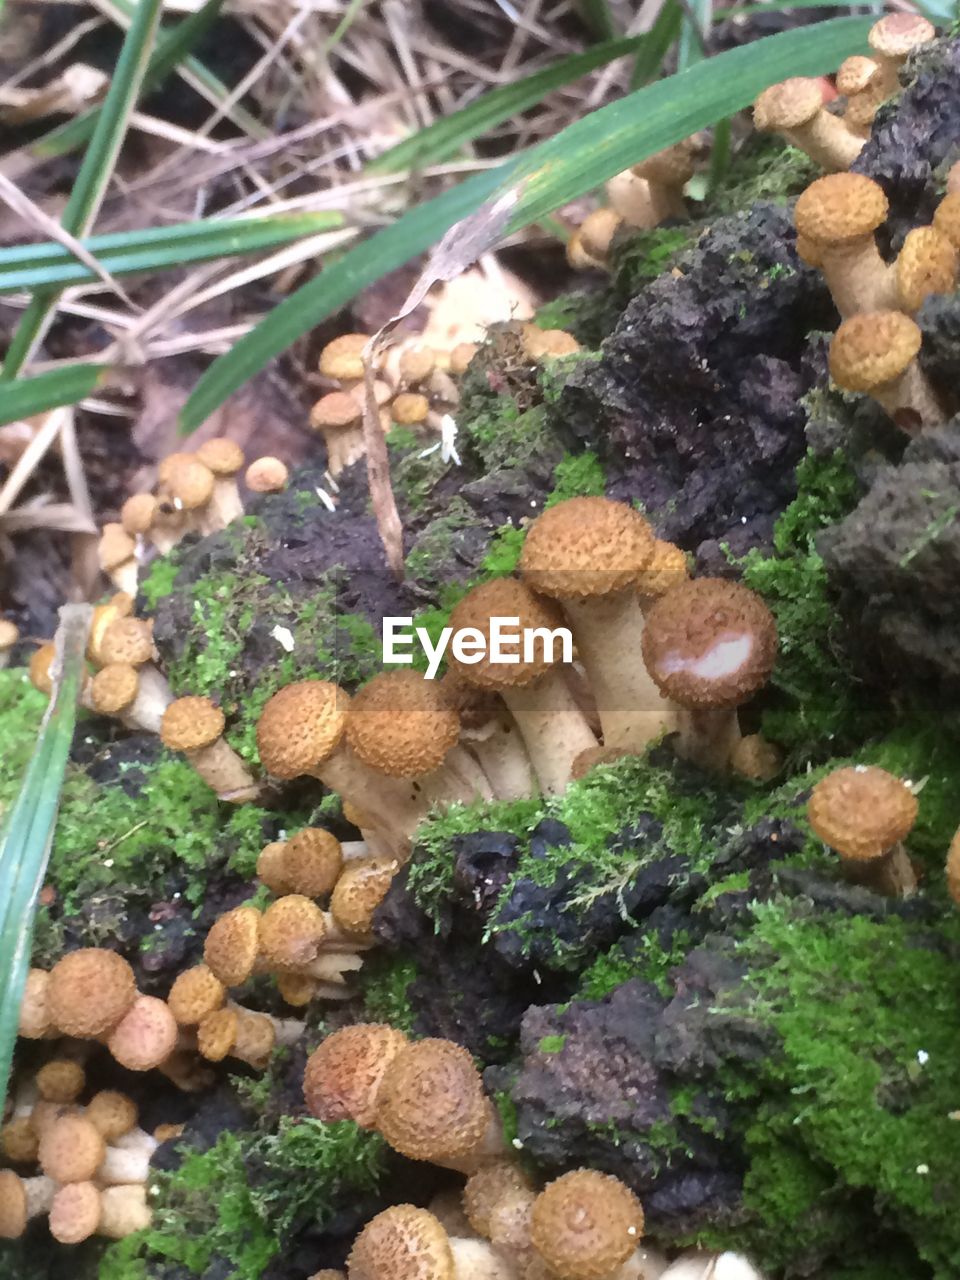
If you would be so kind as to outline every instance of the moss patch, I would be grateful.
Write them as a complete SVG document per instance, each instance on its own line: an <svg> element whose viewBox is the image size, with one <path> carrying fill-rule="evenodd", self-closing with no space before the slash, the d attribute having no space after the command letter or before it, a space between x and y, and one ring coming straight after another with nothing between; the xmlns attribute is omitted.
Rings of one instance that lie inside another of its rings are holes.
<svg viewBox="0 0 960 1280"><path fill-rule="evenodd" d="M784 203L801 192L811 181L820 176L821 170L800 150L785 144L778 138L754 134L734 155L724 182L705 204L705 212L711 216L734 214L761 201Z"/></svg>

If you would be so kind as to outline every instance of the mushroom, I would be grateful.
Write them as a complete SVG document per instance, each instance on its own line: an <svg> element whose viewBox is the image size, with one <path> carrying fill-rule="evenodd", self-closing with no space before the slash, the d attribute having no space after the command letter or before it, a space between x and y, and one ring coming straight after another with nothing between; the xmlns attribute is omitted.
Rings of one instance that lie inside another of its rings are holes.
<svg viewBox="0 0 960 1280"><path fill-rule="evenodd" d="M588 214L579 228L571 237L567 247L567 261L575 270L603 269L607 266L614 236L625 221L613 207L601 207Z"/></svg>
<svg viewBox="0 0 960 1280"><path fill-rule="evenodd" d="M137 593L138 567L136 556L136 544L120 523L111 522L104 525L98 548L98 558L100 567L118 589L133 595Z"/></svg>
<svg viewBox="0 0 960 1280"><path fill-rule="evenodd" d="M895 269L882 260L873 234L886 218L889 205L882 188L874 180L857 173L837 173L815 180L797 199L794 216L798 235L816 246L822 271L838 310L843 318L865 312L874 312L896 305Z"/></svg>
<svg viewBox="0 0 960 1280"><path fill-rule="evenodd" d="M127 498L120 510L120 522L125 533L135 539L147 536L158 515L159 509L158 499L152 493L139 493Z"/></svg>
<svg viewBox="0 0 960 1280"><path fill-rule="evenodd" d="M153 622L131 616L115 617L103 630L98 640L96 661L102 666L120 663L138 667L155 660L158 656L153 639Z"/></svg>
<svg viewBox="0 0 960 1280"><path fill-rule="evenodd" d="M346 390L363 381L364 377L363 353L370 340L370 335L354 333L342 335L328 343L321 351L318 365L320 374L340 382Z"/></svg>
<svg viewBox="0 0 960 1280"><path fill-rule="evenodd" d="M443 691L459 713L461 741L476 759L490 784L494 797L499 800L516 799L536 794L537 784L529 757L518 727L503 701L496 695L470 685L452 666L442 679Z"/></svg>
<svg viewBox="0 0 960 1280"><path fill-rule="evenodd" d="M693 156L697 145L696 139L689 138L657 152L631 167L631 172L639 178L645 180L648 186L652 216L656 218L655 226L671 218L686 218L687 212L683 197L684 187L694 174Z"/></svg>
<svg viewBox="0 0 960 1280"><path fill-rule="evenodd" d="M758 733L744 736L737 743L731 753L729 764L732 771L749 780L766 782L771 780L779 774L783 766L783 756L778 748Z"/></svg>
<svg viewBox="0 0 960 1280"><path fill-rule="evenodd" d="M289 476L288 468L280 459L268 455L254 460L247 468L244 478L247 487L254 493L280 493L286 488Z"/></svg>
<svg viewBox="0 0 960 1280"><path fill-rule="evenodd" d="M887 14L875 23L868 33L868 43L880 68L880 80L885 98L895 94L900 88L899 71L913 50L936 39L936 31L933 25L920 14L908 12L896 12Z"/></svg>
<svg viewBox="0 0 960 1280"><path fill-rule="evenodd" d="M293 1043L303 1031L303 1023L292 1020L281 1021L265 1014L252 1012L236 1006L229 1006L206 1015L197 1028L198 1048L203 1057L211 1061L220 1061L229 1055L259 1070L265 1069L276 1045Z"/></svg>
<svg viewBox="0 0 960 1280"><path fill-rule="evenodd" d="M245 513L236 478L245 462L243 451L237 443L225 437L213 437L201 444L195 456L213 475L213 487L203 520L202 531L208 533L222 529Z"/></svg>
<svg viewBox="0 0 960 1280"><path fill-rule="evenodd" d="M521 343L523 351L530 360L540 363L545 359L560 357L580 352L580 343L569 333L560 329L544 329L532 323L524 323L521 327Z"/></svg>
<svg viewBox="0 0 960 1280"><path fill-rule="evenodd" d="M948 187L948 193L940 202L934 214L933 221L934 228L947 238L956 250L960 250L960 190L950 192Z"/></svg>
<svg viewBox="0 0 960 1280"><path fill-rule="evenodd" d="M335 478L346 468L363 456L365 452L362 417L362 403L350 392L340 390L327 393L313 406L310 416L310 426L323 435L327 451L327 471Z"/></svg>
<svg viewBox="0 0 960 1280"><path fill-rule="evenodd" d="M763 1280L762 1276L744 1256L731 1252L716 1254L699 1252L685 1254L670 1264L668 1268L659 1274L659 1280Z"/></svg>
<svg viewBox="0 0 960 1280"><path fill-rule="evenodd" d="M895 263L897 290L900 309L910 314L916 313L930 294L953 292L956 287L958 264L957 250L945 234L935 226L914 228L908 233Z"/></svg>
<svg viewBox="0 0 960 1280"><path fill-rule="evenodd" d="M187 696L175 700L165 709L160 728L161 741L170 749L183 752L194 769L221 800L233 803L243 803L255 799L260 793L259 785L242 759L229 745L224 736L225 720L222 710L207 697Z"/></svg>
<svg viewBox="0 0 960 1280"><path fill-rule="evenodd" d="M97 1182L102 1185L129 1185L135 1183L146 1183L149 1175L151 1157L159 1145L158 1139L136 1126L118 1137L113 1144L107 1146L104 1159L97 1173Z"/></svg>
<svg viewBox="0 0 960 1280"><path fill-rule="evenodd" d="M8 1161L15 1164L35 1164L37 1159L39 1138L29 1114L19 1115L15 1115L0 1128L0 1148Z"/></svg>
<svg viewBox="0 0 960 1280"><path fill-rule="evenodd" d="M643 665L639 652L644 623L637 592L644 570L654 556L655 538L646 520L630 506L601 497L575 497L548 508L530 525L519 562L523 580L532 590L558 601L567 617L597 705L605 746L640 750L661 735L671 724L671 710Z"/></svg>
<svg viewBox="0 0 960 1280"><path fill-rule="evenodd" d="M64 1034L78 1038L99 1038L108 1034L121 1020L132 1006L137 995L133 971L128 963L117 954L102 948L83 948L69 953L60 959L50 972L47 986L46 999L51 1024Z"/></svg>
<svg viewBox="0 0 960 1280"><path fill-rule="evenodd" d="M960 905L960 830L955 834L949 847L945 868L945 873L948 891L955 904Z"/></svg>
<svg viewBox="0 0 960 1280"><path fill-rule="evenodd" d="M853 881L867 885L888 896L906 898L916 890L917 882L913 866L902 844L917 819L918 801L908 784L879 767L859 765L836 769L814 786L807 807L807 815L814 832L840 855L845 873Z"/></svg>
<svg viewBox="0 0 960 1280"><path fill-rule="evenodd" d="M27 1039L42 1039L50 1035L54 1028L52 1022L48 1001L50 974L44 970L37 968L31 968L27 975L20 1008L17 1035Z"/></svg>
<svg viewBox="0 0 960 1280"><path fill-rule="evenodd" d="M86 1074L81 1064L67 1058L55 1058L44 1064L37 1073L36 1082L40 1097L46 1100L61 1104L69 1104L76 1101L86 1086Z"/></svg>
<svg viewBox="0 0 960 1280"><path fill-rule="evenodd" d="M133 609L133 599L127 592L116 592L107 601L95 606L91 620L87 643L87 657L98 666L103 664L100 645L108 627L117 619L131 616Z"/></svg>
<svg viewBox="0 0 960 1280"><path fill-rule="evenodd" d="M126 663L113 663L105 666L93 676L84 692L84 704L99 714L115 716L126 726L159 735L164 714L173 700L173 696L165 677L152 663L147 663L138 669Z"/></svg>
<svg viewBox="0 0 960 1280"><path fill-rule="evenodd" d="M226 1003L227 988L206 964L199 964L181 972L174 981L167 998L167 1004L176 1022L182 1026L195 1026L208 1014L214 1012Z"/></svg>
<svg viewBox="0 0 960 1280"><path fill-rule="evenodd" d="M101 1214L98 1234L111 1239L119 1240L146 1228L150 1225L152 1214L147 1202L147 1188L141 1184L126 1186L112 1186L104 1188L101 1193Z"/></svg>
<svg viewBox="0 0 960 1280"><path fill-rule="evenodd" d="M341 874L331 895L330 910L335 924L348 935L364 940L372 938L373 916L387 893L400 865L396 858L376 857L351 861Z"/></svg>
<svg viewBox="0 0 960 1280"><path fill-rule="evenodd" d="M531 1213L537 1194L529 1178L512 1160L498 1160L479 1169L468 1178L463 1193L463 1208L471 1228L510 1256L520 1258L528 1254L531 1248Z"/></svg>
<svg viewBox="0 0 960 1280"><path fill-rule="evenodd" d="M404 1033L385 1024L357 1023L340 1029L328 1035L307 1059L303 1085L305 1101L310 1114L327 1123L351 1120L364 1129L374 1129L376 1121L376 1098L385 1071L392 1060L409 1043Z"/></svg>
<svg viewBox="0 0 960 1280"><path fill-rule="evenodd" d="M777 630L773 617L762 599L744 586L721 579L705 578L684 582L670 590L649 611L642 639L643 658L650 675L662 692L680 707L677 754L707 769L724 770L740 737L736 708L767 682L777 653Z"/></svg>
<svg viewBox="0 0 960 1280"><path fill-rule="evenodd" d="M675 586L687 580L690 576L685 552L674 544L662 539L655 539L652 557L641 572L638 579L639 604L645 616L660 597L664 595Z"/></svg>
<svg viewBox="0 0 960 1280"><path fill-rule="evenodd" d="M41 692L51 696L53 688L53 674L56 655L55 646L51 641L37 648L31 656L28 669L28 673L31 684Z"/></svg>
<svg viewBox="0 0 960 1280"><path fill-rule="evenodd" d="M630 1189L616 1178L590 1169L577 1169L562 1176L549 1184L534 1202L531 1213L531 1243L553 1274L564 1280L602 1280L616 1271L634 1252L643 1233L644 1215L639 1201Z"/></svg>
<svg viewBox="0 0 960 1280"><path fill-rule="evenodd" d="M263 969L259 937L261 913L256 907L245 905L230 910L218 918L208 932L204 944L204 960L211 973L227 988L242 985L257 971Z"/></svg>
<svg viewBox="0 0 960 1280"><path fill-rule="evenodd" d="M20 637L19 627L8 619L0 617L0 669L8 666L11 654Z"/></svg>
<svg viewBox="0 0 960 1280"><path fill-rule="evenodd" d="M30 1220L48 1212L56 1190L56 1184L47 1175L23 1179L12 1170L0 1170L0 1239L17 1239L23 1235Z"/></svg>
<svg viewBox="0 0 960 1280"><path fill-rule="evenodd" d="M479 1241L448 1236L440 1222L429 1210L406 1204L392 1206L378 1214L365 1226L355 1241L347 1261L348 1280L510 1280L516 1273L495 1252L490 1246Z"/></svg>
<svg viewBox="0 0 960 1280"><path fill-rule="evenodd" d="M424 802L411 798L409 785L390 778L363 763L344 740L350 699L337 685L319 680L306 680L283 687L267 701L257 725L257 740L261 762L268 773L284 781L303 775L314 776L346 800L361 808L392 851L408 853L409 840L425 812Z"/></svg>
<svg viewBox="0 0 960 1280"><path fill-rule="evenodd" d="M287 841L282 840L271 842L265 845L258 856L256 867L256 875L268 889L277 894L284 894L294 891L294 887L286 878L284 871L284 855Z"/></svg>
<svg viewBox="0 0 960 1280"><path fill-rule="evenodd" d="M49 1211L49 1230L54 1239L63 1244L77 1244L95 1234L100 1224L101 1210L101 1192L92 1181L78 1181L59 1187L54 1194Z"/></svg>
<svg viewBox="0 0 960 1280"><path fill-rule="evenodd" d="M555 669L556 655L549 651L543 635L563 626L563 618L556 605L535 595L526 585L512 578L494 579L473 589L454 607L449 620L454 633L471 634L477 643L476 661L460 660L454 652L452 663L461 678L473 686L500 694L518 725L543 793L550 795L561 794L569 781L573 761L580 752L596 745L596 739L559 670ZM543 643L535 644L528 660L521 650L515 662L491 662L489 652L494 619L518 619L519 634L538 632Z"/></svg>
<svg viewBox="0 0 960 1280"><path fill-rule="evenodd" d="M92 1180L103 1161L106 1149L102 1136L90 1120L80 1114L63 1114L44 1127L40 1135L38 1160L43 1173L59 1184Z"/></svg>
<svg viewBox="0 0 960 1280"><path fill-rule="evenodd" d="M138 995L128 1011L110 1033L106 1046L115 1060L128 1070L141 1072L156 1068L169 1057L177 1046L179 1036L177 1021L168 1006L163 1000L148 995Z"/></svg>
<svg viewBox="0 0 960 1280"><path fill-rule="evenodd" d="M460 342L455 345L450 353L450 372L458 377L465 374L471 362L479 349L478 344L471 342Z"/></svg>
<svg viewBox="0 0 960 1280"><path fill-rule="evenodd" d="M213 496L215 481L213 473L193 454L177 454L168 456L159 472L161 504L168 502L183 519L182 531L194 530L204 532L208 522L207 509Z"/></svg>
<svg viewBox="0 0 960 1280"><path fill-rule="evenodd" d="M353 950L360 943L348 941L328 916L310 899L298 894L290 894L280 898L268 907L261 917L259 925L259 940L261 953L266 964L271 970L290 971L325 979L328 972L322 961L321 951L326 948Z"/></svg>
<svg viewBox="0 0 960 1280"><path fill-rule="evenodd" d="M297 832L284 842L278 871L287 887L283 892L301 894L309 898L326 898L333 890L343 869L343 853L341 844L329 831L319 828L308 827Z"/></svg>
<svg viewBox="0 0 960 1280"><path fill-rule="evenodd" d="M877 111L887 95L884 86L884 80L879 64L874 58L856 55L846 59L841 65L836 76L837 91L847 99L843 120L853 133L864 139L868 136Z"/></svg>
<svg viewBox="0 0 960 1280"><path fill-rule="evenodd" d="M376 1128L392 1148L411 1159L422 1160L469 1174L483 1164L506 1153L498 1114L484 1092L482 1080L470 1052L451 1041L430 1037L407 1045L394 1056L384 1072L376 1102Z"/></svg>
<svg viewBox="0 0 960 1280"><path fill-rule="evenodd" d="M943 423L947 416L936 394L918 365L916 358L922 344L922 333L914 321L899 311L882 311L855 315L842 323L832 340L829 352L830 373L836 384L847 391L868 393L902 429L912 434L924 427Z"/></svg>
<svg viewBox="0 0 960 1280"><path fill-rule="evenodd" d="M804 152L819 165L830 173L848 170L863 148L864 139L854 134L840 118L830 113L824 105L820 82L814 78L794 77L765 89L755 101L753 111L754 126L761 131L776 132Z"/></svg>
<svg viewBox="0 0 960 1280"><path fill-rule="evenodd" d="M97 1129L108 1145L133 1129L137 1125L138 1113L136 1105L130 1097L116 1090L103 1090L96 1093L85 1108L85 1116Z"/></svg>
<svg viewBox="0 0 960 1280"><path fill-rule="evenodd" d="M377 675L356 693L349 707L345 736L356 757L372 770L408 784L411 804L423 806L424 810L435 804L471 803L478 799L492 799L492 788L474 759L459 745L460 723L455 706L445 695L442 684L429 680L415 670L388 670Z"/></svg>

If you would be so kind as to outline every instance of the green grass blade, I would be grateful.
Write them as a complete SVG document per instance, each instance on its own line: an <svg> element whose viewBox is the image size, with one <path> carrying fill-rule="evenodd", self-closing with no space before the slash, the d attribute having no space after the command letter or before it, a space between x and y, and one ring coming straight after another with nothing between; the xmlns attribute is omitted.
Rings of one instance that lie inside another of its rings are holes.
<svg viewBox="0 0 960 1280"><path fill-rule="evenodd" d="M686 0L687 6L680 33L677 52L677 70L683 72L707 56L705 41L711 19L712 9L712 0Z"/></svg>
<svg viewBox="0 0 960 1280"><path fill-rule="evenodd" d="M85 668L85 652L92 607L85 605L68 605L63 607L56 641L62 668L20 791L8 817L0 843L0 1105L5 1101L19 1020L19 1009L30 961L33 924L37 900L47 868Z"/></svg>
<svg viewBox="0 0 960 1280"><path fill-rule="evenodd" d="M141 0L123 44L108 93L61 219L63 227L75 237L81 237L87 232L98 211L126 132L129 116L135 105L148 64L164 0ZM13 336L0 377L0 381L14 378L41 339L56 302L58 291L44 289L34 294Z"/></svg>
<svg viewBox="0 0 960 1280"><path fill-rule="evenodd" d="M683 10L677 0L666 0L650 30L646 35L645 42L637 56L631 77L631 90L639 89L658 77L663 63L673 43L679 38L684 18Z"/></svg>
<svg viewBox="0 0 960 1280"><path fill-rule="evenodd" d="M516 198L507 228L512 231L539 220L554 209L601 184L630 165L749 105L761 90L791 75L814 75L834 69L845 57L862 50L871 19L842 18L788 31L702 61L684 73L657 82L580 119L555 136L497 168L476 176L411 212L352 251L290 297L206 371L181 414L182 430L194 430L223 400L285 348L383 274L402 265L440 238L453 224L491 199Z"/></svg>
<svg viewBox="0 0 960 1280"><path fill-rule="evenodd" d="M112 276L119 276L135 272L164 270L207 260L255 253L342 226L344 219L339 213L325 212L288 213L256 218L212 220L85 238L81 243ZM96 282L96 274L55 241L36 245L0 250L0 294L44 286L64 286Z"/></svg>
<svg viewBox="0 0 960 1280"><path fill-rule="evenodd" d="M75 403L94 392L102 382L108 370L105 365L85 364L74 364L29 378L13 381L0 387L0 426L61 406Z"/></svg>
<svg viewBox="0 0 960 1280"><path fill-rule="evenodd" d="M599 41L609 41L615 39L618 33L616 24L613 19L607 0L579 0L577 6L584 21L590 30L594 38Z"/></svg>
<svg viewBox="0 0 960 1280"><path fill-rule="evenodd" d="M547 95L615 59L639 50L648 37L642 36L613 41L595 46L583 53L564 58L550 66L512 83L490 91L450 116L440 119L389 149L367 167L367 173L381 173L436 164L456 154L464 146L502 122L536 105Z"/></svg>

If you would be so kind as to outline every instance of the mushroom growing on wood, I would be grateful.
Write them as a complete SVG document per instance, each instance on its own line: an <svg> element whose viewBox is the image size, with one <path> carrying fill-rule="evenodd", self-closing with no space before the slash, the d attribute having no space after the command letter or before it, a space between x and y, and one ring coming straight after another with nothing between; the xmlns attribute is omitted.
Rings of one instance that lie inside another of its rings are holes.
<svg viewBox="0 0 960 1280"><path fill-rule="evenodd" d="M157 1067L169 1057L177 1046L179 1033L176 1019L166 1003L162 1000L152 996L138 995L128 1011L110 1033L106 1044L113 1058L127 1069L133 1071L146 1071Z"/></svg>
<svg viewBox="0 0 960 1280"><path fill-rule="evenodd" d="M520 731L504 702L495 694L471 685L452 667L443 678L442 683L446 694L459 713L461 741L476 759L490 783L495 798L501 800L515 799L536 794L537 786L535 775Z"/></svg>
<svg viewBox="0 0 960 1280"><path fill-rule="evenodd" d="M844 318L858 313L879 311L897 305L895 269L883 260L877 247L874 233L886 218L889 206L886 196L878 183L858 173L838 173L815 180L798 198L794 215L798 235L816 246L820 266L838 310Z"/></svg>
<svg viewBox="0 0 960 1280"><path fill-rule="evenodd" d="M655 539L647 521L630 506L601 497L576 497L547 508L530 526L519 561L523 580L532 590L558 601L567 617L596 702L606 747L641 750L672 724L671 708L646 670L639 653L645 623L637 592L645 570L654 557Z"/></svg>
<svg viewBox="0 0 960 1280"><path fill-rule="evenodd" d="M915 228L908 232L895 264L898 297L900 308L910 314L917 312L930 294L954 292L957 282L958 254L949 238L935 226Z"/></svg>
<svg viewBox="0 0 960 1280"><path fill-rule="evenodd" d="M331 476L336 477L348 466L363 456L365 452L362 419L362 404L353 393L341 390L328 393L315 403L310 413L310 426L323 436L327 450L327 468Z"/></svg>
<svg viewBox="0 0 960 1280"><path fill-rule="evenodd" d="M54 1239L63 1244L77 1244L95 1234L100 1224L101 1210L101 1192L92 1181L79 1181L59 1187L54 1195L49 1211L49 1230Z"/></svg>
<svg viewBox="0 0 960 1280"><path fill-rule="evenodd" d="M333 890L343 869L343 851L340 842L328 831L320 828L306 827L295 833L284 842L278 870L287 888L281 892L300 894L313 899L327 897Z"/></svg>
<svg viewBox="0 0 960 1280"><path fill-rule="evenodd" d="M373 857L351 861L339 877L330 899L330 911L336 925L348 935L363 940L371 939L374 913L385 897L400 865L396 858Z"/></svg>
<svg viewBox="0 0 960 1280"><path fill-rule="evenodd" d="M304 1096L311 1115L329 1123L350 1119L366 1130L375 1128L377 1095L385 1071L394 1057L409 1043L404 1033L385 1024L367 1024L359 1023L342 1028L328 1035L308 1058L304 1078Z"/></svg>
<svg viewBox="0 0 960 1280"><path fill-rule="evenodd" d="M187 696L172 701L164 713L160 730L161 739L167 748L184 753L195 770L220 799L234 803L243 803L257 798L260 788L244 761L229 745L224 737L225 719L222 710L207 697Z"/></svg>
<svg viewBox="0 0 960 1280"><path fill-rule="evenodd" d="M247 468L244 479L247 486L253 493L279 493L285 489L289 478L288 468L280 459L267 455L254 460Z"/></svg>
<svg viewBox="0 0 960 1280"><path fill-rule="evenodd" d="M900 89L899 72L913 50L936 39L936 31L932 23L920 14L902 11L887 14L875 23L868 34L868 43L879 66L882 89L885 97L895 94Z"/></svg>
<svg viewBox="0 0 960 1280"><path fill-rule="evenodd" d="M199 964L183 971L177 976L167 998L167 1004L177 1023L183 1026L195 1026L207 1015L224 1006L227 993L226 987L206 964Z"/></svg>
<svg viewBox="0 0 960 1280"><path fill-rule="evenodd" d="M392 1206L375 1216L357 1237L347 1261L348 1280L511 1280L517 1274L488 1244L475 1240L448 1236L440 1222L429 1210L406 1204Z"/></svg>
<svg viewBox="0 0 960 1280"><path fill-rule="evenodd" d="M753 111L754 125L759 130L777 133L804 152L829 173L848 170L864 146L864 139L851 131L843 120L829 112L824 105L820 82L814 78L794 77L769 87L755 101Z"/></svg>
<svg viewBox="0 0 960 1280"><path fill-rule="evenodd" d="M667 697L680 706L677 754L705 768L723 770L741 737L736 709L767 682L777 653L777 629L772 615L760 596L741 585L721 579L705 578L679 584L661 598L649 612L642 642L643 658L650 675Z"/></svg>
<svg viewBox="0 0 960 1280"><path fill-rule="evenodd" d="M18 1239L23 1235L30 1220L48 1212L56 1191L56 1185L52 1179L46 1176L40 1176L24 1179L11 1170L0 1170L0 1239Z"/></svg>
<svg viewBox="0 0 960 1280"><path fill-rule="evenodd" d="M46 1002L51 1024L64 1034L78 1038L99 1038L109 1033L121 1020L132 1006L137 995L133 971L127 961L111 951L100 948L84 948L65 954L50 971L46 994Z"/></svg>
<svg viewBox="0 0 960 1280"><path fill-rule="evenodd" d="M845 873L854 881L866 884L887 896L906 897L915 891L917 883L913 867L902 843L915 823L918 810L917 798L907 784L879 767L859 765L835 770L814 787L807 808L808 819L815 833L841 856Z"/></svg>
<svg viewBox="0 0 960 1280"><path fill-rule="evenodd" d="M602 1280L616 1271L635 1250L643 1233L644 1215L639 1201L630 1189L616 1178L590 1169L577 1169L550 1183L535 1201L531 1212L531 1238L533 1247L554 1274L564 1280Z"/></svg>
<svg viewBox="0 0 960 1280"><path fill-rule="evenodd" d="M38 1160L43 1173L57 1184L88 1181L94 1177L104 1158L106 1149L102 1136L88 1118L78 1114L64 1114L43 1128L39 1143Z"/></svg>
<svg viewBox="0 0 960 1280"><path fill-rule="evenodd" d="M105 666L93 676L84 692L84 703L99 714L115 716L128 727L159 734L164 714L174 698L166 679L152 663L146 663L138 669L126 663L113 663Z"/></svg>
<svg viewBox="0 0 960 1280"><path fill-rule="evenodd" d="M244 514L243 506L236 478L243 467L245 459L242 449L234 441L224 437L214 437L201 444L195 456L214 476L213 489L204 514L203 525L204 532L213 532L223 528Z"/></svg>
<svg viewBox="0 0 960 1280"><path fill-rule="evenodd" d="M917 362L922 340L921 330L912 319L899 311L883 311L856 315L844 321L832 339L829 354L830 374L837 385L849 391L868 393L902 429L912 434L924 427L943 423L947 416L943 406Z"/></svg>

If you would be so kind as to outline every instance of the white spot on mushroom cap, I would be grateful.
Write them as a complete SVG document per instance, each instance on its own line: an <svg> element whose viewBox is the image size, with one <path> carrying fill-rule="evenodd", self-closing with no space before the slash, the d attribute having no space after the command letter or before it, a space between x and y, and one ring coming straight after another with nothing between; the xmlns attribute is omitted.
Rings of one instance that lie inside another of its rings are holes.
<svg viewBox="0 0 960 1280"><path fill-rule="evenodd" d="M657 664L660 673L666 677L681 672L706 680L722 680L736 673L749 661L754 647L754 638L750 631L721 638L702 654L692 657L677 651L671 651L664 655Z"/></svg>

